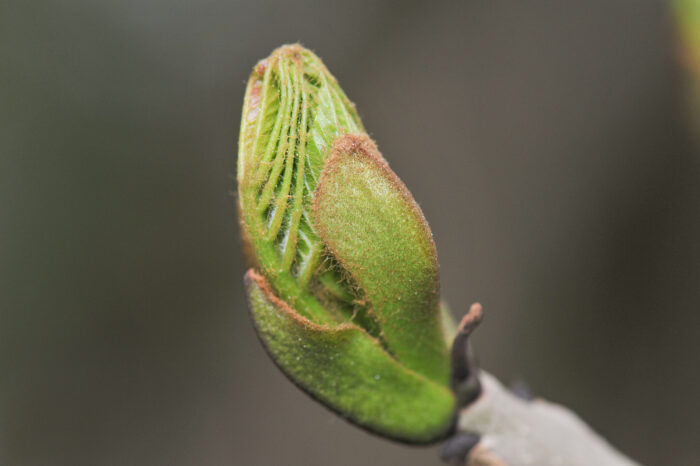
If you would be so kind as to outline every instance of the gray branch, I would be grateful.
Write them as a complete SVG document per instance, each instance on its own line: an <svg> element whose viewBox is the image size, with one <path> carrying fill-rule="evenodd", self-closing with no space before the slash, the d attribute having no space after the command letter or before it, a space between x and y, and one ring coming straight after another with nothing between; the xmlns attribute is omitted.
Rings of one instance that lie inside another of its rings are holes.
<svg viewBox="0 0 700 466"><path fill-rule="evenodd" d="M462 407L457 420L457 433L444 445L442 455L444 460L453 464L464 464L471 466L632 466L639 465L619 452L588 426L572 411L560 405L539 399L525 399L508 390L492 375L478 369L473 359L468 341L471 333L482 320L483 312L480 303L475 303L461 321L453 341L452 354L452 387Z"/></svg>
<svg viewBox="0 0 700 466"><path fill-rule="evenodd" d="M475 433L481 437L478 444L469 454L467 466L499 465L520 466L530 465L545 466L631 466L639 465L619 452L581 420L575 413L563 406L543 400L526 401L516 396L491 375L481 370L482 393L474 402L460 412L457 430Z"/></svg>

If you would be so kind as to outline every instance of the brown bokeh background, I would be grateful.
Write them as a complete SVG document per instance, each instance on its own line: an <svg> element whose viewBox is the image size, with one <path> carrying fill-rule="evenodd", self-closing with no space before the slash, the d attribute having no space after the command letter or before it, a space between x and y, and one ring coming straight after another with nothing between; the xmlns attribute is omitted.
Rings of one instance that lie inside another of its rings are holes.
<svg viewBox="0 0 700 466"><path fill-rule="evenodd" d="M114 0L110 1L1 2L0 17L0 463L13 466L154 465L438 465L437 448L413 448L385 441L351 426L305 397L280 374L264 354L249 324L242 288L243 266L235 217L235 152L244 85L252 65L279 44L300 41L320 54L356 104L370 133L420 204L432 227L440 255L443 296L460 316L475 299L485 304L486 320L474 338L481 364L507 382L522 377L536 393L569 406L621 449L647 464L699 464L700 404L700 159L686 115L682 70L677 66L672 15L660 1L524 2L275 2Z"/></svg>

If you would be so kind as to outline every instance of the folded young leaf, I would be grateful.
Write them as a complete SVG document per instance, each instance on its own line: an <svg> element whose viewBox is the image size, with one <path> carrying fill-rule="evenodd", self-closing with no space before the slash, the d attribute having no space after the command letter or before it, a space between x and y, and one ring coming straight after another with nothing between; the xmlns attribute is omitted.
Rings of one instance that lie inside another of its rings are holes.
<svg viewBox="0 0 700 466"><path fill-rule="evenodd" d="M452 427L455 409L455 400L449 389L433 382L421 375L404 367L386 353L379 343L362 329L352 324L344 324L333 327L316 324L300 315L273 294L264 277L250 269L245 278L251 314L259 337L273 360L294 383L337 413L369 430L393 439L413 443L426 443L443 438Z"/></svg>
<svg viewBox="0 0 700 466"><path fill-rule="evenodd" d="M329 159L324 165L314 199L314 222L322 241L363 292L363 296L382 330L382 337L388 349L401 363L441 384L446 384L449 376L448 358L440 321L438 264L434 242L425 218L408 190L380 155L374 143L365 135L346 135L336 140Z"/></svg>
<svg viewBox="0 0 700 466"><path fill-rule="evenodd" d="M411 194L388 167L368 137L353 105L318 57L298 44L280 47L253 69L244 102L239 144L238 173L239 212L243 242L254 271L248 272L247 287L255 327L269 354L288 377L321 402L356 423L385 436L414 443L438 440L450 430L456 401L450 390L448 346L441 325L437 258L429 228Z"/></svg>

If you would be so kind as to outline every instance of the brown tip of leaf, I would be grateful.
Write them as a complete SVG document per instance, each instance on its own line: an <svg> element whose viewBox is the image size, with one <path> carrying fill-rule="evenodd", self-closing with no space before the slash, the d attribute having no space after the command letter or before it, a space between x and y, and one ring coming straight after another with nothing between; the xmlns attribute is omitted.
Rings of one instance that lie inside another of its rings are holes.
<svg viewBox="0 0 700 466"><path fill-rule="evenodd" d="M363 154L373 159L386 163L380 153L375 143L366 134L345 134L335 140L331 152L331 157L341 154Z"/></svg>
<svg viewBox="0 0 700 466"><path fill-rule="evenodd" d="M478 368L475 362L469 346L469 338L472 331L476 328L483 318L483 310L480 303L473 303L468 312L462 319L458 327L458 331L453 343L452 352L452 388L458 400L459 406L466 406L476 399L481 392L481 386L478 376Z"/></svg>
<svg viewBox="0 0 700 466"><path fill-rule="evenodd" d="M476 302L477 303L472 304L469 311L462 319L458 327L458 333L468 335L479 325L483 317L483 309L480 303Z"/></svg>
<svg viewBox="0 0 700 466"><path fill-rule="evenodd" d="M296 65L302 65L303 62L302 53L305 49L301 44L297 43L293 44L288 44L277 48L266 58L259 61L255 66L251 76L261 80L270 66L275 67L280 60L284 59L293 61Z"/></svg>
<svg viewBox="0 0 700 466"><path fill-rule="evenodd" d="M273 51L271 57L284 58L293 60L295 63L300 64L302 63L302 58L301 54L304 50L304 47L298 43L290 44L284 45L280 47Z"/></svg>

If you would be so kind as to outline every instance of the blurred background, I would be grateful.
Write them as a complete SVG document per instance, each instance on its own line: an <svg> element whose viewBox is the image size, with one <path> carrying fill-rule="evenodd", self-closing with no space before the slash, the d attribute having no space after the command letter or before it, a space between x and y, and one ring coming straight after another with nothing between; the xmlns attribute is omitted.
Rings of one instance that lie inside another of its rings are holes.
<svg viewBox="0 0 700 466"><path fill-rule="evenodd" d="M524 379L536 394L568 405L620 449L645 464L700 465L700 153L689 113L687 82L671 7L658 0L531 2L293 2L67 0L50 2L3 1L0 7L0 465L439 465L437 449L408 447L374 437L340 420L292 386L268 359L251 329L242 288L243 263L239 243L234 198L237 136L245 82L255 62L283 43L299 41L318 53L338 78L395 171L410 188L432 226L440 256L443 296L460 317L476 299L485 305L486 319L473 340L482 365L506 382Z"/></svg>

